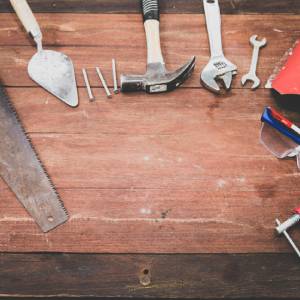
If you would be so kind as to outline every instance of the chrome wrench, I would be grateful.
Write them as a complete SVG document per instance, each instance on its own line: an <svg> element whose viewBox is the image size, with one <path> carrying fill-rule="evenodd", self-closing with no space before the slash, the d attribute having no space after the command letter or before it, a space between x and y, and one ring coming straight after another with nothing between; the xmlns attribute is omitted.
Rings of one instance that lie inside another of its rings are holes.
<svg viewBox="0 0 300 300"><path fill-rule="evenodd" d="M205 87L212 91L219 94L221 90L217 82L218 81L222 83L226 90L230 89L232 81L232 77L237 74L237 66L232 63L224 56L222 44L221 25L221 17L219 5L218 0L203 0L204 7L206 20L207 29L209 37L210 49L211 53L211 57L208 64L206 65L201 74L201 81Z"/></svg>
<svg viewBox="0 0 300 300"><path fill-rule="evenodd" d="M243 76L241 81L243 86L244 86L247 81L253 81L252 90L257 89L260 85L260 80L257 76L256 73L258 62L260 48L264 47L267 43L267 41L265 37L262 41L257 40L257 35L253 35L250 39L250 43L254 46L250 70L247 74Z"/></svg>

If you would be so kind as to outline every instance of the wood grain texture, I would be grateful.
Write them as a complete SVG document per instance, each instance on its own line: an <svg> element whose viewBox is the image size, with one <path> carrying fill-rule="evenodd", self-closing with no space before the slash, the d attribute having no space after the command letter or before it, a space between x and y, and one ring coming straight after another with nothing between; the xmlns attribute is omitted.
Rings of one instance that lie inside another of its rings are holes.
<svg viewBox="0 0 300 300"><path fill-rule="evenodd" d="M116 0L87 0L83 1L79 0L45 0L41 1L37 0L28 0L32 8L36 12L48 12L89 13L119 13L123 14L128 13L136 13L140 11L139 0L124 0L120 1ZM300 11L300 4L298 0L287 0L283 1L279 0L222 0L220 3L222 13L227 14L265 13L283 13L298 14ZM164 0L160 2L160 6L162 13L203 13L203 7L200 0ZM2 0L0 3L0 12L8 12L12 11L8 0Z"/></svg>
<svg viewBox="0 0 300 300"><path fill-rule="evenodd" d="M141 17L137 15L100 15L96 16L67 14L40 14L38 19L44 33L44 44L46 48L56 49L70 55L75 65L79 85L83 86L81 71L82 66L88 69L92 86L100 86L94 69L97 65L101 67L110 85L112 85L111 72L111 61L112 57L116 58L119 73L132 74L144 74L146 66L146 46L144 29L141 22ZM298 37L298 29L300 25L300 18L295 16L271 16L223 16L224 49L227 57L232 61L237 64L239 73L233 83L233 87L241 88L240 80L242 75L248 72L253 48L249 44L249 38L255 31L259 36L268 38L268 46L261 51L258 73L264 83L272 72L275 65L289 47L290 48ZM193 55L197 55L197 64L193 77L185 83L184 87L200 87L199 79L201 70L208 61L209 57L208 41L203 15L167 15L162 17L161 24L161 37L164 56L169 70L174 70L182 65ZM32 42L24 32L15 16L10 14L1 14L2 29L0 33L0 54L1 76L6 86L36 86L27 76L27 63L36 50ZM240 27L235 26L238 22Z"/></svg>
<svg viewBox="0 0 300 300"><path fill-rule="evenodd" d="M190 253L273 252L290 251L285 240L276 238L273 231L275 217L286 218L297 203L300 192L297 184L300 177L294 160L279 161L270 155L259 143L260 116L264 106L274 104L268 91L261 89L254 93L239 86L240 76L248 70L252 50L248 40L253 31L269 39L269 46L262 51L259 73L263 80L267 79L277 61L298 36L299 18L294 16L224 16L224 45L229 58L238 64L240 72L230 93L218 97L201 88L199 84L199 74L209 55L207 36L202 15L163 15L162 20L162 41L168 67L173 70L195 53L199 58L195 73L185 86L170 94L151 96L143 94L119 95L107 102L102 89L95 87L96 103L88 103L85 89L80 89L81 106L76 109L69 108L31 82L26 73L27 62L35 50L13 14L2 14L0 37L0 74L8 88L8 92L31 138L71 215L71 222L43 236L2 181L0 185L0 251L14 251L144 253ZM145 67L146 47L140 15L113 15L39 14L38 18L45 33L45 45L71 55L75 63L79 86L83 84L79 71L81 67L101 66L110 84L110 61L113 56L118 60L119 73L142 73ZM91 71L91 80L94 87L99 85ZM296 232L295 241L300 240Z"/></svg>
<svg viewBox="0 0 300 300"><path fill-rule="evenodd" d="M299 290L295 283L299 281L300 275L297 258L290 255L261 254L249 255L210 255L106 255L45 254L0 254L0 296L37 296L42 297L55 296L64 297L77 296L88 297L127 297L131 299L151 298L228 299L299 299ZM145 270L149 272L145 275Z"/></svg>
<svg viewBox="0 0 300 300"><path fill-rule="evenodd" d="M267 92L262 90L254 93L248 90L233 90L230 97L221 99L200 89L182 89L174 93L154 97L142 95L120 95L109 102L101 100L92 104L85 99L77 109L68 108L42 90L34 88L28 89L12 88L8 91L40 156L59 191L71 217L67 224L48 234L41 234L36 226L5 186L1 183L0 206L1 215L0 240L0 251L28 251L137 253L277 252L290 250L285 240L276 238L273 231L275 217L286 218L293 207L297 205L300 193L297 183L299 176L295 160L279 161L271 156L258 142L260 124L259 119L263 107L272 103ZM86 90L80 89L81 99ZM295 241L300 238L296 232Z"/></svg>

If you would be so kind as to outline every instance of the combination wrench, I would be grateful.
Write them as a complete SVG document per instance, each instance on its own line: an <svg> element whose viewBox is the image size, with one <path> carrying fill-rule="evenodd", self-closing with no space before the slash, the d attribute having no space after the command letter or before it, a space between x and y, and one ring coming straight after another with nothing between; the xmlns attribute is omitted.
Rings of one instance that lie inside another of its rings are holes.
<svg viewBox="0 0 300 300"><path fill-rule="evenodd" d="M258 61L259 56L260 48L264 47L267 43L267 42L266 38L260 41L257 40L257 35L253 35L250 39L250 43L254 46L251 64L249 73L243 76L241 81L243 86L244 86L247 81L251 81L253 82L252 89L253 90L259 87L260 85L260 80L257 76L256 73Z"/></svg>

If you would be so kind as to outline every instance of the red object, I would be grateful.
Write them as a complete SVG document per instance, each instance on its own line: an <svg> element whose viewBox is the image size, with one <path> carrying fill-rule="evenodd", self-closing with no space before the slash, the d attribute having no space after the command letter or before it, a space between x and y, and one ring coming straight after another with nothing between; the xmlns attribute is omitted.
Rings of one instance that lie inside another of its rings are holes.
<svg viewBox="0 0 300 300"><path fill-rule="evenodd" d="M299 207L295 209L294 210L295 213L300 215L300 207Z"/></svg>
<svg viewBox="0 0 300 300"><path fill-rule="evenodd" d="M300 41L298 40L293 50L290 52L286 63L281 70L272 83L272 88L278 92L283 95L288 94L300 95Z"/></svg>
<svg viewBox="0 0 300 300"><path fill-rule="evenodd" d="M282 123L289 128L292 128L293 124L293 123L286 118L276 111L274 109L270 108L272 114L274 118L281 122Z"/></svg>

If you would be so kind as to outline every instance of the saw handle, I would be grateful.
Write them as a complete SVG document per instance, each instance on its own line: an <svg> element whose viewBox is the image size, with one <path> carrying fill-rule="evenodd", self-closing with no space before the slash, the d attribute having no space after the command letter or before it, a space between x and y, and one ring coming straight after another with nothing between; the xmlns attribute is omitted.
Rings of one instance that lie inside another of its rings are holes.
<svg viewBox="0 0 300 300"><path fill-rule="evenodd" d="M159 5L159 1L157 0L141 0L143 16L144 22L145 22L148 20L155 20L159 21L160 19Z"/></svg>
<svg viewBox="0 0 300 300"><path fill-rule="evenodd" d="M41 36L41 31L36 19L33 13L26 0L10 0L10 2L15 11L17 15L24 27L27 32L28 33L30 33L35 39L37 36Z"/></svg>

